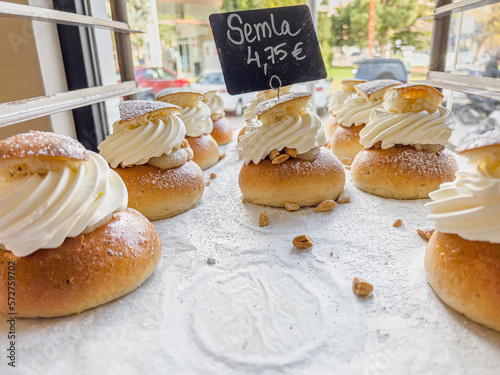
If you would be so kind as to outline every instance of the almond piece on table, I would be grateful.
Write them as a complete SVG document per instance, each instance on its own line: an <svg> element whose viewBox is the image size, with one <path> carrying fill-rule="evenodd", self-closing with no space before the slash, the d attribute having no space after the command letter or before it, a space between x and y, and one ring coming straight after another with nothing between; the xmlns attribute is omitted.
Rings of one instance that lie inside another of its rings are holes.
<svg viewBox="0 0 500 375"><path fill-rule="evenodd" d="M393 223L393 227L400 227L404 224L403 223L401 219L398 219Z"/></svg>
<svg viewBox="0 0 500 375"><path fill-rule="evenodd" d="M210 178L213 179L217 177L217 174L216 174L212 172L211 174L210 172Z"/></svg>
<svg viewBox="0 0 500 375"><path fill-rule="evenodd" d="M430 240L431 237L435 230L436 229L430 228L426 228L422 229L417 229L417 233L422 237L427 240Z"/></svg>
<svg viewBox="0 0 500 375"><path fill-rule="evenodd" d="M285 209L290 212L299 210L300 208L300 207L297 203L289 202L285 202Z"/></svg>
<svg viewBox="0 0 500 375"><path fill-rule="evenodd" d="M352 158L344 157L340 159L340 162L345 165L351 165L353 160Z"/></svg>
<svg viewBox="0 0 500 375"><path fill-rule="evenodd" d="M312 247L314 243L312 237L311 237L308 235L302 235L295 237L293 240L293 245L298 248L302 249L306 249Z"/></svg>
<svg viewBox="0 0 500 375"><path fill-rule="evenodd" d="M353 280L352 285L353 293L359 296L366 296L374 290L374 288L372 284L365 280L361 278L355 277Z"/></svg>
<svg viewBox="0 0 500 375"><path fill-rule="evenodd" d="M350 201L350 196L348 192L344 192L340 194L340 195L337 199L337 203L341 204L345 203L349 203Z"/></svg>
<svg viewBox="0 0 500 375"><path fill-rule="evenodd" d="M336 202L332 200L326 200L322 202L316 207L316 212L325 212L333 210L336 206Z"/></svg>
<svg viewBox="0 0 500 375"><path fill-rule="evenodd" d="M269 223L269 217L261 211L260 213L259 220L259 226L262 227L267 226Z"/></svg>

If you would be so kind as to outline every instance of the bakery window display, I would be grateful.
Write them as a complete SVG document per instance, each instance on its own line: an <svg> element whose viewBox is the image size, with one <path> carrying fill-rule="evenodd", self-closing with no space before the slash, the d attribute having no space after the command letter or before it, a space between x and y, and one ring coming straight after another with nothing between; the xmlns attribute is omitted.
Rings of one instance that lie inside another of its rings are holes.
<svg viewBox="0 0 500 375"><path fill-rule="evenodd" d="M429 86L418 84L407 84L389 88L384 95L383 109L377 109L372 112L369 122L360 132L360 141L365 148L357 154L351 166L351 175L354 185L360 189L371 194L387 198L404 199L413 199L428 198L429 193L438 189L440 184L453 180L458 167L456 159L443 147L448 144L455 124L453 114L441 105L443 97L440 92Z"/></svg>
<svg viewBox="0 0 500 375"><path fill-rule="evenodd" d="M302 206L314 206L326 200L334 200L342 193L345 182L345 172L338 159L327 150L320 147L325 144L325 134L318 116L309 110L310 93L295 93L285 95L260 103L256 109L257 120L248 125L246 132L240 138L237 147L244 162L239 175L239 185L244 198L251 203L279 207L285 207L286 202L292 202Z"/></svg>
<svg viewBox="0 0 500 375"><path fill-rule="evenodd" d="M431 202L424 206L431 211L427 219L435 221L436 228L426 248L425 257L425 268L429 284L444 303L473 320L496 330L500 330L500 152L500 129L496 129L468 141L458 148L457 152L468 159L468 170L457 172L455 180L444 184L437 190L430 194Z"/></svg>
<svg viewBox="0 0 500 375"><path fill-rule="evenodd" d="M360 132L368 122L372 111L377 108L381 108L383 102L382 98L387 89L396 85L400 85L400 81L390 80L377 80L373 81L352 85L357 94L351 96L343 102L342 107L336 111L335 118L338 124L333 133L331 140L331 150L337 157L354 159L358 152L362 150L363 146L360 142Z"/></svg>
<svg viewBox="0 0 500 375"><path fill-rule="evenodd" d="M186 139L193 151L194 155L192 160L204 170L216 164L219 159L219 148L215 139L210 135L213 130L213 123L211 117L211 110L203 101L203 95L201 92L187 88L169 88L161 91L155 97L156 101L173 104L181 108L183 113L179 116L185 125L186 131Z"/></svg>
<svg viewBox="0 0 500 375"><path fill-rule="evenodd" d="M213 130L211 134L210 134L215 140L219 146L224 145L232 141L233 131L231 124L227 118L224 109L224 103L221 97L217 95L217 91L214 90L204 93L203 98L203 102L210 108L211 114L211 119L213 123Z"/></svg>
<svg viewBox="0 0 500 375"><path fill-rule="evenodd" d="M15 311L18 317L53 317L77 313L105 303L124 295L135 289L152 274L161 257L161 245L158 233L152 225L143 215L127 207L127 192L124 184L118 175L112 171L101 156L85 149L80 143L68 137L46 132L30 132L11 137L0 142L0 299L0 311L6 313L11 312L7 303L9 271L11 264L15 269Z"/></svg>
<svg viewBox="0 0 500 375"><path fill-rule="evenodd" d="M181 109L174 105L160 102L142 101L132 101L123 102L119 104L120 119L113 124L113 132L98 146L100 153L123 180L127 188L129 196L129 206L139 211L150 220L156 220L168 218L185 212L194 207L200 200L204 191L204 176L199 166L191 160L193 156L193 152L185 138L186 131L183 122L180 118Z"/></svg>
<svg viewBox="0 0 500 375"><path fill-rule="evenodd" d="M366 82L366 80L356 79L344 79L341 83L341 88L337 91L332 94L328 102L328 110L332 116L325 125L325 131L327 139L331 139L333 133L338 125L336 118L337 111L341 109L345 101L354 94L356 94L354 87L355 85Z"/></svg>

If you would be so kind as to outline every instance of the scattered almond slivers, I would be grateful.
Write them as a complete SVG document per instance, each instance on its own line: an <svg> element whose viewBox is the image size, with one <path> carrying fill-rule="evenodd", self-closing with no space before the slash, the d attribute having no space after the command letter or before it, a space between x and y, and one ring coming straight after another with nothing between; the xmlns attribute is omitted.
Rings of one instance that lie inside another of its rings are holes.
<svg viewBox="0 0 500 375"><path fill-rule="evenodd" d="M295 237L293 240L293 245L298 248L305 249L312 247L314 243L312 238L308 235L302 235Z"/></svg>
<svg viewBox="0 0 500 375"><path fill-rule="evenodd" d="M341 163L345 165L351 165L353 160L353 159L346 157L344 157L340 159Z"/></svg>
<svg viewBox="0 0 500 375"><path fill-rule="evenodd" d="M247 200L245 198L242 198L242 203L245 203L243 204L247 203Z"/></svg>
<svg viewBox="0 0 500 375"><path fill-rule="evenodd" d="M269 155L269 159L272 161L275 158L280 155L280 152L277 150L275 149L271 151Z"/></svg>
<svg viewBox="0 0 500 375"><path fill-rule="evenodd" d="M225 153L221 153L220 155L219 153L219 160L221 160L225 157Z"/></svg>
<svg viewBox="0 0 500 375"><path fill-rule="evenodd" d="M210 176L211 179L213 179L217 177L217 174L213 173L211 173Z"/></svg>
<svg viewBox="0 0 500 375"><path fill-rule="evenodd" d="M291 149L287 147L285 147L284 150L285 154L289 155L289 156L294 158L297 157L298 153L295 149Z"/></svg>
<svg viewBox="0 0 500 375"><path fill-rule="evenodd" d="M281 154L273 159L272 160L272 164L276 164L274 165L280 164L289 159L290 156L287 154Z"/></svg>
<svg viewBox="0 0 500 375"><path fill-rule="evenodd" d="M401 219L397 219L395 222L394 220L393 227L400 227L404 224L403 223Z"/></svg>
<svg viewBox="0 0 500 375"><path fill-rule="evenodd" d="M365 280L361 278L355 277L353 280L352 285L353 293L359 296L366 296L374 290L374 288L372 284Z"/></svg>
<svg viewBox="0 0 500 375"><path fill-rule="evenodd" d="M206 181L205 184L205 186L210 186L211 182L212 181Z"/></svg>
<svg viewBox="0 0 500 375"><path fill-rule="evenodd" d="M344 192L340 194L340 195L337 199L337 203L341 204L345 203L349 203L350 201L350 196L348 192Z"/></svg>
<svg viewBox="0 0 500 375"><path fill-rule="evenodd" d="M289 202L285 202L285 209L290 212L299 210L300 208L300 207L297 203Z"/></svg>
<svg viewBox="0 0 500 375"><path fill-rule="evenodd" d="M325 212L333 210L336 206L336 202L332 200L326 200L322 202L316 207L316 212Z"/></svg>
<svg viewBox="0 0 500 375"><path fill-rule="evenodd" d="M435 230L436 229L429 228L426 228L422 229L417 229L417 233L422 237L427 240L430 240L431 237Z"/></svg>
<svg viewBox="0 0 500 375"><path fill-rule="evenodd" d="M348 165L344 165L344 168L348 170L352 169L350 168L352 167Z"/></svg>
<svg viewBox="0 0 500 375"><path fill-rule="evenodd" d="M267 226L269 223L269 217L261 211L260 213L259 220L259 226L262 227Z"/></svg>

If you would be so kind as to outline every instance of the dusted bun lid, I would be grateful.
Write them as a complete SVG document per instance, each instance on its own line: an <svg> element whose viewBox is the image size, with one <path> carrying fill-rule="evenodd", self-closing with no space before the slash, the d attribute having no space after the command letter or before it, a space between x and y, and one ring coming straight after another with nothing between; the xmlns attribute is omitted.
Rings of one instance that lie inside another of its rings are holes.
<svg viewBox="0 0 500 375"><path fill-rule="evenodd" d="M425 110L429 111L435 109L442 104L444 96L436 89L430 86L422 84L405 84L390 88L384 93L384 107L388 112L405 113L410 112L417 113Z"/></svg>
<svg viewBox="0 0 500 375"><path fill-rule="evenodd" d="M258 104L255 110L255 113L258 119L264 124L269 124L274 122L293 113L302 114L306 113L312 95L307 92L300 92L296 93L286 94L279 97L264 101Z"/></svg>
<svg viewBox="0 0 500 375"><path fill-rule="evenodd" d="M174 104L182 108L191 107L195 107L199 102L203 100L203 93L197 90L186 87L178 88L169 88L162 90L156 94L155 99L157 101Z"/></svg>
<svg viewBox="0 0 500 375"><path fill-rule="evenodd" d="M461 154L468 157L473 154L486 152L491 153L498 153L498 150L500 150L500 128L495 128L474 138L464 141L455 151L456 153Z"/></svg>
<svg viewBox="0 0 500 375"><path fill-rule="evenodd" d="M401 85L401 82L395 80L387 79L383 79L379 80L375 80L357 84L354 87L355 91L359 93L367 101L371 101L382 100L384 94L388 88L395 86Z"/></svg>
<svg viewBox="0 0 500 375"><path fill-rule="evenodd" d="M89 160L89 155L85 148L77 141L67 136L50 132L34 131L29 132L16 135L0 141L0 169L7 171L15 167L17 174L22 168L22 172L29 173L36 173L45 174L50 170L59 171L62 167L67 166L77 168L80 164Z"/></svg>
<svg viewBox="0 0 500 375"><path fill-rule="evenodd" d="M174 115L182 115L182 110L178 106L171 104L153 101L135 100L120 102L119 106L120 120L117 122L118 126L132 127L136 126L145 125L152 121Z"/></svg>
<svg viewBox="0 0 500 375"><path fill-rule="evenodd" d="M355 86L359 84L367 82L366 80L351 78L353 79L346 79L342 80L341 84L343 91L348 92L355 92Z"/></svg>

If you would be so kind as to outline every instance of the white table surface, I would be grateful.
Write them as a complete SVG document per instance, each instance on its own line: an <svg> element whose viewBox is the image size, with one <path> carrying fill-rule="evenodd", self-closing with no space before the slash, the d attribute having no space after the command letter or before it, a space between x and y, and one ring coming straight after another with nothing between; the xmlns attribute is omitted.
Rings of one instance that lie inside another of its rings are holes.
<svg viewBox="0 0 500 375"><path fill-rule="evenodd" d="M416 229L432 226L426 219L425 200L401 201L380 198L363 193L352 185L348 170L345 190L351 195L351 202L337 205L333 212L317 213L311 207L294 212L242 203L238 182L240 164L234 142L223 147L227 157L205 172L207 181L211 172L216 174L197 208L174 218L155 222L163 243L162 260L153 275L140 288L120 299L78 315L52 319L21 319L17 321L17 368L8 368L6 355L8 326L5 318L0 320L0 374L348 374L500 374L500 333L483 327L446 307L436 296L426 282L423 265L423 257L426 241L417 234ZM355 276L362 277L373 283L375 290L369 298L360 298L352 293L351 282ZM300 251L292 246L292 238L301 234L311 235L315 243L310 251ZM268 227L258 227L258 218L261 210L271 218ZM391 226L397 218L404 222L398 229ZM216 264L207 264L208 257L216 259Z"/></svg>

